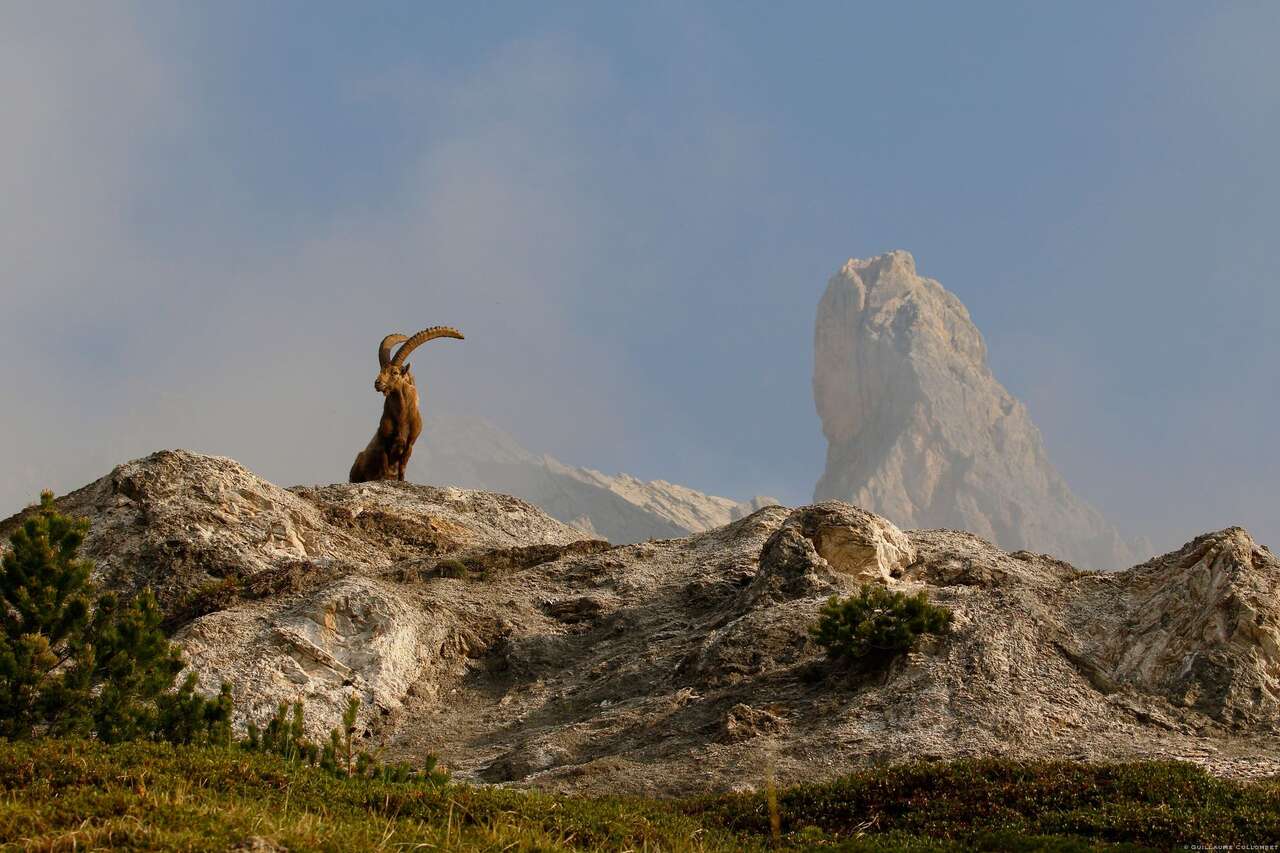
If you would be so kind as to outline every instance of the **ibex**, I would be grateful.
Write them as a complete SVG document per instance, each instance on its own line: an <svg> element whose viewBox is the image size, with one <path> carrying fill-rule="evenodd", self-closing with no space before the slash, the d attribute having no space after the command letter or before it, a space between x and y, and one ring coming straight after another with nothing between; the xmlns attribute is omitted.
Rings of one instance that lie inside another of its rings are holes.
<svg viewBox="0 0 1280 853"><path fill-rule="evenodd" d="M412 351L425 342L440 337L464 339L462 333L452 327L438 326L425 329L410 337L400 334L392 334L385 337L378 348L379 372L374 384L375 390L385 395L384 407L377 431L367 447L357 455L349 475L349 482L362 482L374 480L403 480L413 447L422 429L418 392L409 365L404 361ZM392 358L391 349L402 341L402 345Z"/></svg>

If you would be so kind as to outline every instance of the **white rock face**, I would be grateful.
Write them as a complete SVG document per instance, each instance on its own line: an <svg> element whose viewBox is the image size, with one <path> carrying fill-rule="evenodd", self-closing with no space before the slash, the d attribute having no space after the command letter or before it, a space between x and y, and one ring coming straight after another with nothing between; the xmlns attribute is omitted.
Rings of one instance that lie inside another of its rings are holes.
<svg viewBox="0 0 1280 853"><path fill-rule="evenodd" d="M206 689L216 689L222 678L232 681L245 716L264 723L280 701L305 700L311 733L322 737L338 722L348 694L355 692L364 704L362 719L398 710L411 684L438 676L444 646L457 641L458 629L447 607L423 606L386 575L394 570L411 573L420 560L522 546L563 547L584 537L520 500L503 495L384 482L286 490L264 481L229 459L168 450L116 468L111 474L61 499L62 511L91 518L93 525L82 551L95 560L95 580L101 585L129 593L151 586L172 622L183 626L175 634Z"/></svg>
<svg viewBox="0 0 1280 853"><path fill-rule="evenodd" d="M320 587L297 603L272 602L260 607L243 607L206 614L177 633L192 668L210 688L222 676L234 679L245 717L263 722L281 701L303 700L313 736L321 736L340 719L349 693L360 695L367 717L399 708L410 687L433 668L435 649L445 638L446 631L409 606L394 586L363 577L348 577Z"/></svg>
<svg viewBox="0 0 1280 853"><path fill-rule="evenodd" d="M1075 496L1047 457L1040 434L1023 406L991 375L984 340L960 300L932 279L918 276L911 254L897 251L866 260L851 259L831 278L817 311L813 389L828 446L826 468L815 489L815 500L842 499L880 513L904 528L949 528L969 531L1008 548L1051 553L1081 565L1104 569L1127 566L1151 553L1144 543L1129 543L1093 508Z"/></svg>
<svg viewBox="0 0 1280 853"><path fill-rule="evenodd" d="M312 735L325 735L353 691L364 703L357 733L364 745L415 763L435 751L459 778L606 794L684 795L759 781L770 764L782 783L823 780L866 763L989 755L1112 760L1148 758L1189 760L1237 777L1280 774L1280 560L1237 527L1206 535L1169 554L1120 573L1091 572L1025 550L1008 554L972 534L943 530L901 531L884 518L837 500L791 510L771 505L725 526L683 538L618 546L591 540L518 499L485 492L388 482L281 490L227 459L165 451L127 465L58 501L61 510L91 519L83 551L96 562L98 583L125 592L152 585L205 691L230 682L240 709L236 725L265 720L277 703L303 699ZM882 669L865 673L830 664L807 633L823 602L869 582L928 596L954 613L950 633L926 639ZM4 541L21 520L0 521Z"/></svg>
<svg viewBox="0 0 1280 853"><path fill-rule="evenodd" d="M1081 649L1120 682L1169 696L1180 705L1202 708L1238 725L1258 722L1258 708L1280 706L1280 614L1269 577L1277 558L1238 527L1197 538L1177 552L1153 559L1114 580L1105 575L1090 577L1091 592L1076 601L1079 618L1104 621L1127 617L1126 631L1090 633Z"/></svg>
<svg viewBox="0 0 1280 853"><path fill-rule="evenodd" d="M814 505L792 514L779 530L778 542L772 542L771 547L776 548L780 542L796 543L806 551L806 560L860 583L867 582L889 583L916 559L916 550L906 535L886 519L846 503L831 501Z"/></svg>
<svg viewBox="0 0 1280 853"><path fill-rule="evenodd" d="M721 526L778 501L760 496L744 502L712 495L661 480L643 481L627 474L608 475L592 469L567 465L548 455L538 456L524 449L511 437L481 418L437 417L429 418L414 457L422 462L422 477L428 481L512 494L530 502L556 518L588 534L620 544L681 536Z"/></svg>

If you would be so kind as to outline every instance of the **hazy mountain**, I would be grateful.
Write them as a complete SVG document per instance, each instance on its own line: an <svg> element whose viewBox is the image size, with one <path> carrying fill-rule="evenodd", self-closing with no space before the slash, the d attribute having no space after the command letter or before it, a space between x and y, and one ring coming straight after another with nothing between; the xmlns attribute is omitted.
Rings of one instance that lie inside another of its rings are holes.
<svg viewBox="0 0 1280 853"><path fill-rule="evenodd" d="M438 416L428 419L415 453L416 477L436 485L450 484L511 494L533 503L551 516L582 530L618 543L677 537L723 525L777 500L759 496L747 501L715 496L661 480L643 481L626 474L608 475L595 470L568 465L548 455L535 455L488 421L476 418Z"/></svg>
<svg viewBox="0 0 1280 853"><path fill-rule="evenodd" d="M1097 510L1074 495L1048 458L1040 434L1024 406L997 381L988 366L985 342L960 300L934 280L919 276L910 253L896 251L866 260L850 259L830 280L817 310L813 390L828 445L826 468L815 489L815 499L843 499L878 513L907 528L950 528L973 532L1008 548L1048 552L1080 565L1104 568L1128 566L1150 554L1149 544L1127 542Z"/></svg>

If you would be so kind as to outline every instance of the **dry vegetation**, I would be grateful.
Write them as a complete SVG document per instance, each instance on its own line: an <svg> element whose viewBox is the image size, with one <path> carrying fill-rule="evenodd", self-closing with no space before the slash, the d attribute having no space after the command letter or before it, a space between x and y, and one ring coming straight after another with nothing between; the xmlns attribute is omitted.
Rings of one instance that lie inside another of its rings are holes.
<svg viewBox="0 0 1280 853"><path fill-rule="evenodd" d="M390 783L366 779L345 779L271 755L228 749L50 740L0 746L0 843L21 849L262 850L747 850L760 849L923 850L1086 850L1118 844L1123 849L1169 849L1184 844L1268 843L1280 836L1280 785L1223 781L1185 764L1094 765L1063 762L1022 763L991 761L912 765L863 771L829 783L785 789L777 794L780 838L774 842L766 793L740 794L683 800L568 797L494 787Z"/></svg>

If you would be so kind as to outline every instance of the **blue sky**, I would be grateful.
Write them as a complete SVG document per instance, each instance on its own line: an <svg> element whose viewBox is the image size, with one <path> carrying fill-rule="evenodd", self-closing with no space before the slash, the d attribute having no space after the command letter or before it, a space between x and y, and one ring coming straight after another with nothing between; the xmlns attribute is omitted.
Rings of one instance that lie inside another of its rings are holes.
<svg viewBox="0 0 1280 853"><path fill-rule="evenodd" d="M985 4L401 4L243 3L174 4L0 4L0 100L7 108L0 148L0 337L4 506L14 510L44 485L72 489L126 459L169 445L230 455L277 482L339 481L372 424L371 344L392 327L455 323L469 338L414 357L429 409L487 416L531 447L575 464L666 479L734 497L767 492L794 504L809 499L825 450L810 394L813 313L827 278L846 258L902 248L965 302L988 341L994 372L1029 408L1066 479L1124 529L1170 547L1202 531L1239 522L1273 545L1280 536L1280 459L1273 447L1280 397L1276 280L1280 133L1280 6L1266 3Z"/></svg>

